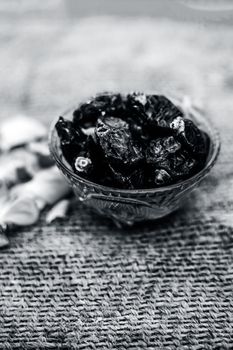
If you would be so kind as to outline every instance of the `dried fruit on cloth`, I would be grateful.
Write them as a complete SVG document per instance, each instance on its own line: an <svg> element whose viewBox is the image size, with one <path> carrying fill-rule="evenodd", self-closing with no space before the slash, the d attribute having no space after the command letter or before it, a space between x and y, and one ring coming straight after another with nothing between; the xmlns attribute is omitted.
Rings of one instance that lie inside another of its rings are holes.
<svg viewBox="0 0 233 350"><path fill-rule="evenodd" d="M135 92L127 95L106 93L99 95L80 105L73 113L73 121L68 121L61 117L56 125L62 151L65 158L77 174L96 183L113 187L129 189L152 188L174 184L190 177L197 173L205 164L209 150L209 136L189 119L190 114L184 109L176 105L166 97L161 95L147 95L139 92Z"/></svg>
<svg viewBox="0 0 233 350"><path fill-rule="evenodd" d="M128 123L118 118L111 117L107 117L102 120L98 119L96 126L96 141L102 150L103 155L110 165L117 166L119 171L122 168L131 168L137 165L143 158L142 150L139 144L135 142L130 131Z"/></svg>

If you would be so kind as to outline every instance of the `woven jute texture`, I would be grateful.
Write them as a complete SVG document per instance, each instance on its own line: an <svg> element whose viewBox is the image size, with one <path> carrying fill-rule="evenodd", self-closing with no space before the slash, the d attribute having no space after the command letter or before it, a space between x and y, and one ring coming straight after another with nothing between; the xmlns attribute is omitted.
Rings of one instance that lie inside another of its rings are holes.
<svg viewBox="0 0 233 350"><path fill-rule="evenodd" d="M70 21L61 18L57 20L19 20L12 22L0 21L1 69L0 97L1 118L21 113L38 117L47 122L78 100L97 91L106 90L149 90L170 91L189 95L206 110L206 114L219 128L222 140L222 149L218 163L199 190L194 193L182 209L163 220L121 230L105 219L93 214L74 201L69 217L65 221L47 226L42 217L36 226L18 230L10 236L11 246L0 252L0 349L115 349L128 350L145 349L220 350L233 348L233 176L233 99L233 29L221 27L218 23L211 27L147 19L92 18Z"/></svg>

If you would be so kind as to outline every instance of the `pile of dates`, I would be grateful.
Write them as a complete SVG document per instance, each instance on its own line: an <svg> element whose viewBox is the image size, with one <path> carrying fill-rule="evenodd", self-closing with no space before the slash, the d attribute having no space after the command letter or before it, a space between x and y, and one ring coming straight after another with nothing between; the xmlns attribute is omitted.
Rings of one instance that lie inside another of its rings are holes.
<svg viewBox="0 0 233 350"><path fill-rule="evenodd" d="M146 95L142 93L134 93L126 95L105 93L97 96L87 102L80 105L73 113L73 120L70 121L60 117L56 125L56 129L59 137L63 155L76 174L91 181L99 184L117 188L129 189L152 188L174 184L190 177L199 171L205 165L209 149L209 138L207 134L196 126L193 121L185 117L183 112L167 98L161 95Z"/></svg>

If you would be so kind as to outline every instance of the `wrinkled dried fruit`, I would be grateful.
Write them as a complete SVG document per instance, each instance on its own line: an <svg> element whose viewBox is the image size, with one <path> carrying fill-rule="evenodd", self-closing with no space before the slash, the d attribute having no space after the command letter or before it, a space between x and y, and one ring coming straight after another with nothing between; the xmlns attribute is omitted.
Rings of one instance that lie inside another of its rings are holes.
<svg viewBox="0 0 233 350"><path fill-rule="evenodd" d="M111 176L112 181L110 181L110 185L114 186L114 183L119 184L123 188L133 189L134 188L142 188L142 187L145 182L145 175L144 171L142 167L137 169L131 170L132 171L129 170L125 172L117 169L110 165L109 164L109 168Z"/></svg>
<svg viewBox="0 0 233 350"><path fill-rule="evenodd" d="M123 167L131 167L137 164L143 158L141 149L133 140L130 132L128 124L120 119L111 117L103 120L98 120L96 128L96 135L97 141L101 148L104 154L105 158L107 158L110 164L114 165L119 167L119 171Z"/></svg>
<svg viewBox="0 0 233 350"><path fill-rule="evenodd" d="M195 173L196 168L197 164L197 160L196 160L189 155L186 151L179 151L181 152L177 152L174 156L170 158L170 162L169 166L170 173L174 178L176 180L181 180L187 178L193 173Z"/></svg>
<svg viewBox="0 0 233 350"><path fill-rule="evenodd" d="M116 116L123 113L125 108L123 100L123 96L119 94L111 94L105 93L107 94L98 95L93 99L92 99L86 103L80 105L73 113L73 120L75 129L80 127L84 128L95 127L98 118L102 116Z"/></svg>
<svg viewBox="0 0 233 350"><path fill-rule="evenodd" d="M172 178L170 174L164 169L156 169L154 175L154 183L159 186L160 186L168 184L172 182Z"/></svg>
<svg viewBox="0 0 233 350"><path fill-rule="evenodd" d="M183 116L182 112L168 99L164 96L157 96L157 98L154 96L155 101L157 99L154 110L153 114L155 122L158 127L165 128L170 128L170 124L175 118Z"/></svg>
<svg viewBox="0 0 233 350"><path fill-rule="evenodd" d="M201 130L190 120L186 119L185 121L184 119L184 130L182 131L178 134L178 138L183 145L193 154L197 155L202 154L206 154L206 147L205 138Z"/></svg>
<svg viewBox="0 0 233 350"><path fill-rule="evenodd" d="M67 121L60 117L56 126L61 143L61 148L64 156L76 173L94 182L107 186L132 189L137 188L150 188L172 184L183 180L197 173L204 165L207 158L210 142L209 136L195 125L191 120L187 119L181 109L164 96L160 95L148 95L138 92L126 95L106 93L98 95L87 102L80 105L73 113L73 121Z"/></svg>
<svg viewBox="0 0 233 350"><path fill-rule="evenodd" d="M79 129L75 129L72 122L64 119L63 117L60 117L58 121L55 126L60 139L61 144L61 148L64 156L69 163L73 165L74 161L79 154L82 150L87 137L83 133L79 127Z"/></svg>
<svg viewBox="0 0 233 350"><path fill-rule="evenodd" d="M148 117L145 110L146 99L146 95L138 93L135 93L127 95L126 108L127 106L126 118L129 120L130 124L142 125L146 125Z"/></svg>
<svg viewBox="0 0 233 350"><path fill-rule="evenodd" d="M181 144L177 141L176 142L175 138L172 136L169 137L159 138L150 142L146 150L146 157L147 163L157 164L159 163L166 162L170 156L170 155L175 153L181 148Z"/></svg>

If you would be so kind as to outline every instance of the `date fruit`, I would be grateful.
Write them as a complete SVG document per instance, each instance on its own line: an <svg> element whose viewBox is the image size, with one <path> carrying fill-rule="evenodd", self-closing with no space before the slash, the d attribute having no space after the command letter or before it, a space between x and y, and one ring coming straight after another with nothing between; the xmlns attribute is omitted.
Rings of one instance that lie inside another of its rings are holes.
<svg viewBox="0 0 233 350"><path fill-rule="evenodd" d="M57 132L60 139L61 147L63 154L68 163L69 163L73 166L74 161L75 159L83 149L85 144L86 138L85 134L82 132L81 128L74 128L73 122L70 121L63 118L64 117L59 117L59 119L55 126Z"/></svg>
<svg viewBox="0 0 233 350"><path fill-rule="evenodd" d="M203 131L190 119L185 116L182 110L166 97L162 95L147 95L138 91L130 94L104 93L80 105L73 113L73 120L69 121L60 117L56 125L57 132L60 139L61 149L65 158L77 174L96 183L117 188L131 189L160 187L176 183L186 179L197 173L205 164L209 152L210 140L208 135Z"/></svg>

